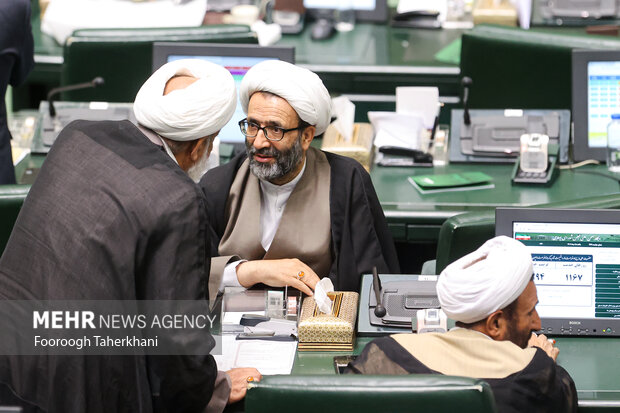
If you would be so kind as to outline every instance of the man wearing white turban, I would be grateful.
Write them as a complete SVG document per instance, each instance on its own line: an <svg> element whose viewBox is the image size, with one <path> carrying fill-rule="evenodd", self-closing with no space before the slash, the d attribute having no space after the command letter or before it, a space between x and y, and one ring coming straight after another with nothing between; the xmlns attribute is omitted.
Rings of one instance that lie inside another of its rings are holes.
<svg viewBox="0 0 620 413"><path fill-rule="evenodd" d="M398 334L371 341L359 356L349 367L347 373L370 374L440 374L481 378L490 383L499 412L577 412L577 397L574 382L566 371L555 363L559 350L544 336L533 333L542 327L535 307L538 302L533 276L531 257L523 243L501 235L488 241L476 251L449 265L440 275L437 286L438 297L443 310L448 316L456 321L456 327L445 333L411 334Z"/></svg>
<svg viewBox="0 0 620 413"><path fill-rule="evenodd" d="M246 153L240 154L227 164L209 171L199 183L207 195L208 209L213 227L220 241L212 259L210 293L225 285L239 285L247 287L259 282L275 286L290 285L310 295L319 278L329 276L337 290L359 290L359 276L376 266L380 272L398 273L399 269L393 242L369 175L357 161L310 147L313 138L325 131L331 120L331 100L327 90L317 75L310 71L282 61L271 60L254 65L246 74L241 84L240 100L247 117L239 122L241 131L246 137Z"/></svg>
<svg viewBox="0 0 620 413"><path fill-rule="evenodd" d="M62 131L49 153L15 223L12 235L0 261L0 300L190 300L206 304L210 263L210 240L205 196L188 174L198 179L214 138L234 112L236 93L232 76L221 66L195 60L170 62L154 73L140 89L135 102L136 126L129 121L73 122ZM13 402L30 409L52 412L131 412L178 411L190 412L221 411L229 400L234 402L244 396L247 376L261 377L256 369L238 369L225 374L218 374L214 358L208 354L215 342L207 330L192 334L174 332L174 340L189 344L201 342L202 354L189 356L0 356L0 397L15 394Z"/></svg>

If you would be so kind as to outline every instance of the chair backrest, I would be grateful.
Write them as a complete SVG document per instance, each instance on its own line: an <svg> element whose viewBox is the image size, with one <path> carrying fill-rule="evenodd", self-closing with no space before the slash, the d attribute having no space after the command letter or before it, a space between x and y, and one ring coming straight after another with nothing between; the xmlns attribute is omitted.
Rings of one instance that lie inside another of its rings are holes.
<svg viewBox="0 0 620 413"><path fill-rule="evenodd" d="M176 42L240 43L257 44L256 35L246 25L213 25L190 28L132 29L84 29L75 31L67 40L64 46L64 62L61 74L61 86L91 81L95 77L100 76L104 78L105 84L97 88L65 92L61 95L61 100L83 101L133 102L139 88L152 73L152 48L154 42Z"/></svg>
<svg viewBox="0 0 620 413"><path fill-rule="evenodd" d="M471 412L483 413L496 411L495 401L490 386L482 380L468 378L436 375L372 376L360 375L304 376L292 375L290 376L265 376L247 392L245 403L245 413L268 413L286 411L294 411L298 413L334 412L345 413L358 413L389 412L394 413L417 412L451 413L456 412L464 413Z"/></svg>
<svg viewBox="0 0 620 413"><path fill-rule="evenodd" d="M460 65L461 76L469 76L473 81L469 95L469 104L471 108L491 109L571 109L571 54L573 48L600 49L620 49L620 39L611 37L581 34L568 34L538 30L525 30L503 26L480 25L463 34Z"/></svg>
<svg viewBox="0 0 620 413"><path fill-rule="evenodd" d="M30 188L30 185L4 185L0 187L0 257L7 243L20 210L27 195Z"/></svg>
<svg viewBox="0 0 620 413"><path fill-rule="evenodd" d="M495 210L490 210L470 212L456 215L446 220L441 227L438 240L435 273L439 274L448 264L480 247L485 241L495 236ZM602 209L620 209L620 193L601 196L537 205L531 207L549 208Z"/></svg>

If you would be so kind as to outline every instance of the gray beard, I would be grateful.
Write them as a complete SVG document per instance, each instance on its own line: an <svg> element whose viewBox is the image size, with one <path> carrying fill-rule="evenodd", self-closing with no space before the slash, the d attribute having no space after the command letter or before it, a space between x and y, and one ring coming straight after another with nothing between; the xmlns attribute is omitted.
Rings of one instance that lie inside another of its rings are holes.
<svg viewBox="0 0 620 413"><path fill-rule="evenodd" d="M203 156L193 165L188 169L187 173L192 180L196 183L198 183L204 174L207 170L209 166L209 153L205 150Z"/></svg>
<svg viewBox="0 0 620 413"><path fill-rule="evenodd" d="M284 177L298 166L302 159L303 155L303 149L301 143L301 133L289 150L281 151L277 150L275 147L265 148L258 150L248 143L246 139L246 151L248 155L250 171L259 179L270 181ZM275 162L270 164L261 163L256 161L252 155L260 154L274 157Z"/></svg>

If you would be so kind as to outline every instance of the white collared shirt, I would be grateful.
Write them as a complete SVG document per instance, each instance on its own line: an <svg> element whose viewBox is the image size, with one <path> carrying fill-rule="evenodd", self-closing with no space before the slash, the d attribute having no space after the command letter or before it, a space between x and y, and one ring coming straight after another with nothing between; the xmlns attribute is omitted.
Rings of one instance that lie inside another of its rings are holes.
<svg viewBox="0 0 620 413"><path fill-rule="evenodd" d="M264 180L260 179L261 206L260 220L261 240L261 245L265 251L269 250L278 228L285 208L289 198L297 184L305 172L306 165L305 160L302 169L293 180L282 185L276 185ZM236 273L236 267L247 260L239 260L226 265L219 289L221 291L227 286L241 286L238 281Z"/></svg>

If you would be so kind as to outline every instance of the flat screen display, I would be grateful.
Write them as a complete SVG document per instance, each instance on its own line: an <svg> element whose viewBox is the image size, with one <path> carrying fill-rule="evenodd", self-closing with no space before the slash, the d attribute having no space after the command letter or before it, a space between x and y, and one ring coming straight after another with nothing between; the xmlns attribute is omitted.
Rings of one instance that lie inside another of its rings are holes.
<svg viewBox="0 0 620 413"><path fill-rule="evenodd" d="M260 62L267 60L283 60L293 63L294 57L294 49L289 47L261 47L257 45L198 44L178 43L156 43L154 46L153 71L165 63L181 59L196 58L218 64L228 69L234 78L238 93L243 77L251 67ZM245 142L245 138L239 129L238 122L245 117L241 104L237 102L236 110L230 122L222 128L218 136L221 142L241 144Z"/></svg>
<svg viewBox="0 0 620 413"><path fill-rule="evenodd" d="M577 49L572 52L572 109L574 156L574 161L580 161L591 159L604 161L606 157L607 127L611 120L611 114L620 113L620 50L591 50Z"/></svg>
<svg viewBox="0 0 620 413"><path fill-rule="evenodd" d="M606 147L607 141L607 127L611 120L611 115L620 113L620 61L592 61L587 63L588 99L588 146L595 148L602 148Z"/></svg>
<svg viewBox="0 0 620 413"><path fill-rule="evenodd" d="M617 326L620 321L620 210L588 210L502 209L498 208L496 212L496 231L498 235L508 235L526 245L532 255L534 281L537 287L539 303L537 309L543 323L543 329L557 334L618 335Z"/></svg>

